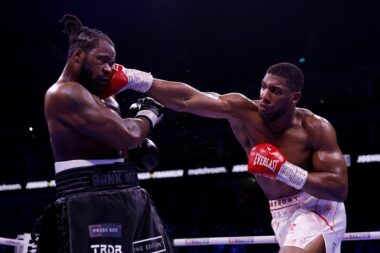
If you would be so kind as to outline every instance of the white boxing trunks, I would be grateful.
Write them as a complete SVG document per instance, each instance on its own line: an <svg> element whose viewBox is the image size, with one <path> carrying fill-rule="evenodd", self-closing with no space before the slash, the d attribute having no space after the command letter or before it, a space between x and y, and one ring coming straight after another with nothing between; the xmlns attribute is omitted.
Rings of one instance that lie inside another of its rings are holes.
<svg viewBox="0 0 380 253"><path fill-rule="evenodd" d="M343 237L346 230L346 216L344 203L321 199L312 196L305 192L300 192L298 194L276 200L270 200L269 203L272 216L272 220L271 224L280 247L291 246L304 249L309 243L321 234L323 235L327 253L339 253Z"/></svg>

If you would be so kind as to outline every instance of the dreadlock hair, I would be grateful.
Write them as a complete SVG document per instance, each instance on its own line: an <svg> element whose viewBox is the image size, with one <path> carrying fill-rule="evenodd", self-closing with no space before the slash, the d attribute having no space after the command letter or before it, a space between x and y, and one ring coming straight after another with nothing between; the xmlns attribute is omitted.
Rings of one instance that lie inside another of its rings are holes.
<svg viewBox="0 0 380 253"><path fill-rule="evenodd" d="M94 48L98 45L99 40L105 40L110 43L114 48L115 45L108 35L99 30L85 26L84 27L82 23L75 15L66 14L58 21L64 24L64 28L63 33L67 34L69 38L69 45L68 56L71 56L76 48L80 48L86 52L87 52Z"/></svg>
<svg viewBox="0 0 380 253"><path fill-rule="evenodd" d="M285 63L279 63L272 66L267 69L266 73L271 74L282 77L282 78L286 79L287 84L288 84L293 91L302 91L303 86L304 82L304 76L302 72L296 65L289 63L283 62Z"/></svg>

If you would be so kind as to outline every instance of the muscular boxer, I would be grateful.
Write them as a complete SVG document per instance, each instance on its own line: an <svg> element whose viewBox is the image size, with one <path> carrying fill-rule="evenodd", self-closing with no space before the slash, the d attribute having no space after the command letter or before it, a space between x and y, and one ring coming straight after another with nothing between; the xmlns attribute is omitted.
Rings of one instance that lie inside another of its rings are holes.
<svg viewBox="0 0 380 253"><path fill-rule="evenodd" d="M154 157L155 143L145 138L160 120L163 112L163 106L151 98L139 99L133 106L135 118L121 118L118 104L113 97L100 98L100 92L107 86L108 80L116 55L114 44L108 36L101 31L83 26L77 17L65 14L61 20L69 37L69 48L67 62L60 77L47 91L45 97L45 115L48 126L55 162L57 201L47 209L46 215L42 220L37 252L51 253L56 252L82 253L87 252L99 253L104 252L122 253L143 252L173 252L170 240L147 192L138 185L137 170L152 169L157 163ZM142 87L151 81L151 76L143 73L129 80L128 84L134 87Z"/></svg>
<svg viewBox="0 0 380 253"><path fill-rule="evenodd" d="M168 108L181 112L187 112L206 117L227 119L236 137L246 153L249 161L248 169L256 178L268 199L273 219L272 226L280 246L280 253L295 252L340 252L341 243L346 227L346 219L344 201L347 195L347 168L341 151L338 145L335 130L327 120L306 109L295 107L300 100L304 81L303 72L291 63L278 63L268 69L262 81L259 100L252 100L241 94L231 93L222 95L212 92L201 92L187 84L154 79L142 90ZM136 89L132 86L125 85L135 71L116 64L111 71L109 84L101 93L104 97L128 89Z"/></svg>

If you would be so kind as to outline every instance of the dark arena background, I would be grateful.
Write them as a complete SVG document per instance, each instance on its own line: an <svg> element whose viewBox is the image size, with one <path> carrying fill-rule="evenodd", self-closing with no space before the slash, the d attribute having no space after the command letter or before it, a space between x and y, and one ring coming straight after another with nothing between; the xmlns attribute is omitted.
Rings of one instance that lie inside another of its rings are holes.
<svg viewBox="0 0 380 253"><path fill-rule="evenodd" d="M380 97L380 0L345 1L241 0L137 0L77 1L68 0L14 1L1 1L1 98L0 237L13 238L20 234L31 232L35 220L55 197L54 178L54 166L43 109L44 93L57 79L64 67L67 51L67 44L62 25L57 21L66 13L77 15L86 26L100 29L109 35L116 44L117 62L129 67L151 72L156 78L186 82L201 90L221 93L240 92L253 99L258 98L262 76L270 65L285 61L297 64L305 73L304 95L299 106L307 108L330 121L336 129L338 141L348 163L349 183L349 195L345 202L347 213L347 232L380 231ZM239 171L246 163L246 157L225 120L207 119L185 113L178 113L168 110L162 121L149 136L159 148L161 157L159 166L154 173L143 175L140 182L150 193L171 237L180 238L273 235L267 201L251 174ZM224 245L175 248L179 253L202 252L214 253L279 252L276 244L256 245ZM380 252L380 240L343 241L342 252ZM128 116L129 105L143 95L127 91L117 95L124 116ZM0 245L0 252L14 252L13 247Z"/></svg>

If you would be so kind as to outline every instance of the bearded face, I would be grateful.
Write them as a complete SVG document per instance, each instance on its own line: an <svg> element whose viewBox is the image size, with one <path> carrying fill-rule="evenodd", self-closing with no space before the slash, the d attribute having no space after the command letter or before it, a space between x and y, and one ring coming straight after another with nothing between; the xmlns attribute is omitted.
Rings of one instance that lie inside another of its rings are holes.
<svg viewBox="0 0 380 253"><path fill-rule="evenodd" d="M79 82L94 95L99 95L104 88L108 85L108 81L109 75L111 71L112 66L115 61L116 53L114 48L112 44L107 41L103 40L99 40L97 46L89 50L83 50L83 54L81 60L80 70L79 77Z"/></svg>
<svg viewBox="0 0 380 253"><path fill-rule="evenodd" d="M87 55L83 60L82 65L80 71L80 80L81 84L85 86L91 93L95 94L99 94L102 86L102 84L99 80L94 69L94 68L89 61Z"/></svg>

